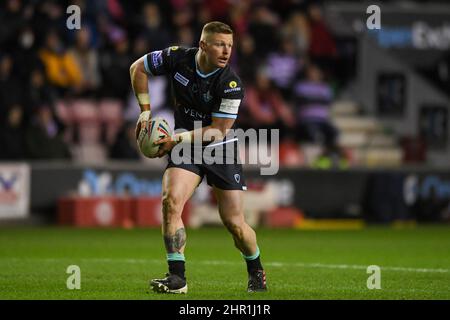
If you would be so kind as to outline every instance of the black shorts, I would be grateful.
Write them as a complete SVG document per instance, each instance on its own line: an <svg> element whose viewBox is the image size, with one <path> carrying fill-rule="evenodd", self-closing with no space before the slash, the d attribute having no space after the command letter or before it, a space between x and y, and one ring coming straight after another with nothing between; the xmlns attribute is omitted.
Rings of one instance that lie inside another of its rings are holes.
<svg viewBox="0 0 450 320"><path fill-rule="evenodd" d="M202 180L205 175L206 177L208 185L217 187L217 188L225 190L245 190L247 189L241 163L240 165L237 160L239 156L237 147L237 143L232 143L235 145L232 155L223 150L223 159L221 164L215 163L209 164L213 161L207 161L208 157L202 157L205 147L198 148L196 153L194 147L191 148L191 154L187 155L180 153L183 159L180 164L180 158L177 162L172 160L173 154L169 155L167 168L165 169L174 167L184 169L194 173L201 177ZM214 149L208 154L215 155Z"/></svg>

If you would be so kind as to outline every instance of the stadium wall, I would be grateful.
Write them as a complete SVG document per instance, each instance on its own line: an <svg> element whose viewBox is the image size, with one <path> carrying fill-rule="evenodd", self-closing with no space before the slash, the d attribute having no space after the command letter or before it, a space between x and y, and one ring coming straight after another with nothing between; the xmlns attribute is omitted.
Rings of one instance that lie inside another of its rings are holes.
<svg viewBox="0 0 450 320"><path fill-rule="evenodd" d="M292 168L281 168L276 176L261 176L257 168L247 168L246 173L248 187L247 202L264 205L254 210L259 211L288 208L296 209L298 213L307 218L324 219L363 219L370 222L389 222L397 220L424 219L439 221L446 219L445 215L450 209L450 171L446 169L420 169L416 168L384 169L315 170ZM31 216L40 217L49 222L56 222L58 200L64 197L74 196L87 198L105 196L160 197L162 169L139 166L135 163L119 163L99 165L47 164L30 164L30 208ZM198 188L193 200L197 204L209 203L214 207L209 188L203 186Z"/></svg>

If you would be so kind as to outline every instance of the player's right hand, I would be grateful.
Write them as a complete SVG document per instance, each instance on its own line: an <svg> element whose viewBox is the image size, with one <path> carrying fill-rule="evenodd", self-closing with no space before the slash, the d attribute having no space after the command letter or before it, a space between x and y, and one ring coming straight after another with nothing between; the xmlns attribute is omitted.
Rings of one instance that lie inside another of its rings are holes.
<svg viewBox="0 0 450 320"><path fill-rule="evenodd" d="M141 113L137 121L135 132L136 140L138 140L139 134L142 128L147 128L147 130L149 129L148 127L151 120L151 111L149 110L148 110L141 112Z"/></svg>

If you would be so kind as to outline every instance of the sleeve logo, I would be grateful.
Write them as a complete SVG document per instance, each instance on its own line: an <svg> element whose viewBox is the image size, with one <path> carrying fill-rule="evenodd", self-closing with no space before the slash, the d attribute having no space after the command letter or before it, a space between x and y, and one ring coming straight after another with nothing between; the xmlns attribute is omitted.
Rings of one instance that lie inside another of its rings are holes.
<svg viewBox="0 0 450 320"><path fill-rule="evenodd" d="M237 86L237 82L235 81L230 81L229 83L229 87L232 88L236 88Z"/></svg>
<svg viewBox="0 0 450 320"><path fill-rule="evenodd" d="M219 112L224 112L230 114L237 114L241 101L241 99L227 99L223 98L220 105L219 110Z"/></svg>
<svg viewBox="0 0 450 320"><path fill-rule="evenodd" d="M177 46L171 46L170 49L172 51L178 50L179 47Z"/></svg>
<svg viewBox="0 0 450 320"><path fill-rule="evenodd" d="M153 68L157 69L159 67L163 64L162 51L155 51L151 53L151 61Z"/></svg>

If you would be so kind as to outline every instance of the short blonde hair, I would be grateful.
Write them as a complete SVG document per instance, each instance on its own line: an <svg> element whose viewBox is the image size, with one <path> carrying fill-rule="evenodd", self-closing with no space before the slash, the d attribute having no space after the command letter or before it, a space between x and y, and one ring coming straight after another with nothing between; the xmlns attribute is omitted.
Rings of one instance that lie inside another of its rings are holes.
<svg viewBox="0 0 450 320"><path fill-rule="evenodd" d="M230 26L224 23L217 21L213 21L204 25L204 26L202 30L201 39L202 39L207 35L214 33L233 34L233 31Z"/></svg>

